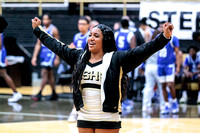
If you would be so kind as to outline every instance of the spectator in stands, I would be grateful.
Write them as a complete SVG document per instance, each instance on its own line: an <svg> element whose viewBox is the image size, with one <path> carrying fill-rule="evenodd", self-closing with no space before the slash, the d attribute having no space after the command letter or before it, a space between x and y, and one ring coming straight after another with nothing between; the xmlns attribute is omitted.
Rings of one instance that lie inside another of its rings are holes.
<svg viewBox="0 0 200 133"><path fill-rule="evenodd" d="M36 66L37 64L37 57L39 54L40 51L40 63L42 68L41 70L41 74L42 80L40 90L38 94L34 96L30 97L33 99L31 100L40 101L42 97L42 92L46 84L49 83L51 87L52 91L52 95L50 96L49 100L56 100L58 99L58 95L56 94L55 87L55 80L53 71L53 67L59 65L59 57L57 56L51 51L43 45L39 39L38 39L34 50L32 60L31 62L33 66ZM52 18L50 14L44 14L42 19L43 25L44 30L49 34L53 36L57 39L59 39L59 32L57 28L52 23Z"/></svg>
<svg viewBox="0 0 200 133"><path fill-rule="evenodd" d="M161 110L161 114L169 114L170 112L170 104L168 100L168 96L167 87L169 87L171 96L172 96L172 108L171 112L175 114L179 112L178 102L177 101L175 89L174 83L175 77L175 72L178 73L180 72L180 63L178 54L179 50L179 41L177 37L173 36L170 42L161 50L159 51L158 56L158 62L157 60L158 66L158 71L159 81L162 85L163 90L163 94L165 101L165 107ZM175 71L175 63L177 60L177 66ZM160 32L163 32L163 28L160 28ZM163 25L161 22L160 25Z"/></svg>
<svg viewBox="0 0 200 133"><path fill-rule="evenodd" d="M197 32L193 32L192 36L193 38L193 40L200 42L200 31L195 31Z"/></svg>
<svg viewBox="0 0 200 133"><path fill-rule="evenodd" d="M6 61L6 57L7 53L5 48L4 45L4 36L3 32L5 28L6 28L8 24L6 20L2 17L0 17L0 24L1 22L0 29L0 77L3 77L7 84L12 90L13 92L13 96L7 100L9 101L7 102L16 102L22 98L22 94L17 91L14 83L11 77L7 74L6 67L7 66Z"/></svg>
<svg viewBox="0 0 200 133"><path fill-rule="evenodd" d="M89 35L90 32L89 31L90 21L84 16L82 17L80 17L78 21L78 27L79 33L75 34L73 40L73 41L70 45L71 48L75 48L84 49L87 43L87 39Z"/></svg>
<svg viewBox="0 0 200 133"><path fill-rule="evenodd" d="M116 32L115 32L114 36L115 34L115 38L116 46L118 51L126 51L130 49L131 48L133 48L133 36L134 36L133 32L129 30L129 24L128 20L124 19L121 22L121 24L122 28ZM128 95L127 98L122 104L122 108L125 109L132 109L133 107L133 101L132 96ZM129 90L132 88L128 89L128 94L130 93ZM129 78L131 75L131 73L129 73Z"/></svg>
<svg viewBox="0 0 200 133"><path fill-rule="evenodd" d="M184 63L184 73L182 77L182 87L183 91L182 92L182 96L180 100L180 103L186 103L188 98L187 93L187 83L192 82L190 81L194 82L198 82L199 86L200 89L200 56L197 55L198 50L199 51L198 47L194 46L190 46L188 49L189 55L187 55L187 56ZM200 92L199 90L198 96L197 103L200 104Z"/></svg>
<svg viewBox="0 0 200 133"><path fill-rule="evenodd" d="M121 26L120 22L115 22L113 26L113 28L114 32L118 31L121 27Z"/></svg>
<svg viewBox="0 0 200 133"><path fill-rule="evenodd" d="M90 22L90 26L89 30L91 31L93 27L99 24L99 22L95 20L93 20Z"/></svg>

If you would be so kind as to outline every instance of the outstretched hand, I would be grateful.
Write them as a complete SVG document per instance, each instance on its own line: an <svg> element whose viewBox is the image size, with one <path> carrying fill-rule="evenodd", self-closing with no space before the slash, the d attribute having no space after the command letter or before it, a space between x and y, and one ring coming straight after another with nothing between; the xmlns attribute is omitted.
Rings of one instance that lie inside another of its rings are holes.
<svg viewBox="0 0 200 133"><path fill-rule="evenodd" d="M163 26L164 35L166 38L170 38L172 36L172 32L174 28L173 24L172 24L168 22L166 22Z"/></svg>
<svg viewBox="0 0 200 133"><path fill-rule="evenodd" d="M41 25L41 20L38 18L36 17L30 21L32 21L32 28L34 29L40 25Z"/></svg>

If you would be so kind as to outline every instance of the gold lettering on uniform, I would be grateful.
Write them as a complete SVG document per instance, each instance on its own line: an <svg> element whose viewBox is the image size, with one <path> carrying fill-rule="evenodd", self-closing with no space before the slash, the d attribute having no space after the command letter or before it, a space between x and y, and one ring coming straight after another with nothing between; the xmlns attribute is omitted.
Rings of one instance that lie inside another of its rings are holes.
<svg viewBox="0 0 200 133"><path fill-rule="evenodd" d="M85 80L90 80L101 81L102 73L100 72L96 72L95 74L95 71L90 71L92 72L88 71L84 71L83 74L82 79Z"/></svg>
<svg viewBox="0 0 200 133"><path fill-rule="evenodd" d="M99 81L99 72L97 72L96 75L96 81Z"/></svg>
<svg viewBox="0 0 200 133"><path fill-rule="evenodd" d="M93 80L94 77L96 77L96 74L95 76L94 71L92 71L90 76L90 80Z"/></svg>
<svg viewBox="0 0 200 133"><path fill-rule="evenodd" d="M90 72L86 71L84 71L83 74L82 79L85 80L89 80L90 78Z"/></svg>
<svg viewBox="0 0 200 133"><path fill-rule="evenodd" d="M99 74L100 80L101 82L102 73Z"/></svg>

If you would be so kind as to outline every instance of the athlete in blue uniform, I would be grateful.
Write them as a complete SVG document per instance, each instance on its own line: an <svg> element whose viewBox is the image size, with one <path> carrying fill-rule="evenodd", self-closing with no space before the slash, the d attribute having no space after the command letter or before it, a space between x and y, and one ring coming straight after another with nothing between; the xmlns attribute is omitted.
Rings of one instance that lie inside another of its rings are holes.
<svg viewBox="0 0 200 133"><path fill-rule="evenodd" d="M7 56L6 50L4 46L4 37L3 33L1 34L0 35L0 76L3 77L7 84L13 91L13 97L8 99L8 102L16 102L22 98L22 94L18 92L17 91L13 81L9 75L7 74L6 69L6 54Z"/></svg>
<svg viewBox="0 0 200 133"><path fill-rule="evenodd" d="M52 89L52 94L49 100L56 100L58 97L55 91L55 80L52 68L53 68L54 64L56 67L59 63L59 57L57 56L47 48L38 40L35 46L35 47L32 60L32 65L34 66L38 65L36 63L39 52L40 50L40 61L42 69L41 72L42 81L40 90L39 92L36 96L32 96L32 99L36 101L42 100L41 99L42 95L41 94L43 89L47 83L49 83ZM51 23L51 17L49 14L45 14L43 17L43 27L47 33L53 36L57 39L59 39L59 33L57 28L52 24Z"/></svg>
<svg viewBox="0 0 200 133"><path fill-rule="evenodd" d="M175 64L176 60L178 60L179 60L178 56L176 56L179 51L179 41L174 35L171 40L163 49L159 51L158 56L158 61L157 59L158 66L158 70L159 82L162 83L163 93L165 101L165 107L161 110L161 114L169 114L170 112L170 105L168 101L168 93L166 87L169 87L173 100L172 101L172 113L174 113L174 114L179 112L178 102L177 102L175 90L174 84L175 74ZM179 73L180 69L180 64L178 63L176 68L176 73ZM162 33L162 31L164 29L160 29ZM162 25L162 24L163 23L159 24Z"/></svg>
<svg viewBox="0 0 200 133"><path fill-rule="evenodd" d="M182 92L182 96L180 100L180 103L186 103L188 98L187 97L187 83L192 81L194 82L198 82L200 87L200 56L197 55L197 53L199 49L195 46L191 46L188 48L189 54L189 56L188 54L185 60L184 67L184 73L182 77L182 87L183 91ZM200 90L198 93L197 103L200 104Z"/></svg>
<svg viewBox="0 0 200 133"><path fill-rule="evenodd" d="M73 42L70 44L71 48L75 48L84 49L87 43L87 39L89 35L89 20L85 17L81 17L80 19L79 17L78 24L78 28L80 32L74 35Z"/></svg>
<svg viewBox="0 0 200 133"><path fill-rule="evenodd" d="M129 30L129 25L128 20L125 19L121 21L121 23L122 27L119 31L115 32L115 38L117 49L118 51L122 51L129 50L131 48L133 48L133 36L134 36L133 32Z"/></svg>

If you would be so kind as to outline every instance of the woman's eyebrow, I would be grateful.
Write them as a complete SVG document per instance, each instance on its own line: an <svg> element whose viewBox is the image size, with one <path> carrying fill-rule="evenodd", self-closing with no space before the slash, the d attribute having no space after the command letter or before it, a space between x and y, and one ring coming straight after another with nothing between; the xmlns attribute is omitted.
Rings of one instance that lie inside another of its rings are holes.
<svg viewBox="0 0 200 133"><path fill-rule="evenodd" d="M100 35L100 34L96 32L96 33L93 34L97 35L95 34L99 35Z"/></svg>

